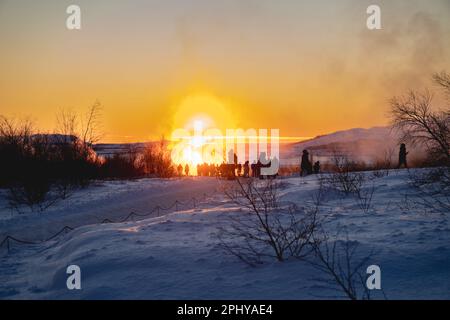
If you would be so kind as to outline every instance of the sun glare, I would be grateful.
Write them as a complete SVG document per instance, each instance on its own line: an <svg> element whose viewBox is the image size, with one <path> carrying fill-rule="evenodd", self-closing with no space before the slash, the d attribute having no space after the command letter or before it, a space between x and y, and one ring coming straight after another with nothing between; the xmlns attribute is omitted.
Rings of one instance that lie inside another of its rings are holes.
<svg viewBox="0 0 450 320"><path fill-rule="evenodd" d="M204 130L208 128L218 128L223 129L230 128L234 128L236 124L236 120L233 116L233 112L234 106L229 102L209 94L202 93L187 96L174 105L173 128L174 129L182 128L190 130Z"/></svg>
<svg viewBox="0 0 450 320"><path fill-rule="evenodd" d="M173 128L174 132L178 130L187 134L178 135L178 139L181 144L180 149L171 156L175 164L189 165L193 174L195 174L197 165L205 162L218 164L223 161L221 154L223 150L216 150L213 146L212 137L205 136L205 132L210 129L216 129L223 130L236 127L236 121L232 115L232 105L212 95L206 94L194 94L184 98L174 106Z"/></svg>

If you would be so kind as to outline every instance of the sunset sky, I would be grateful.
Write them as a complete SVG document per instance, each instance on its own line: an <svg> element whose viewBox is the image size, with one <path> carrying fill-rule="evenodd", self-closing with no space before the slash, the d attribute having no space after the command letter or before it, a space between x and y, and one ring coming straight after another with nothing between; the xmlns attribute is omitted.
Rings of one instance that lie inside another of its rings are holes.
<svg viewBox="0 0 450 320"><path fill-rule="evenodd" d="M387 1L335 0L304 1L300 0L127 0L57 0L0 0L0 114L15 117L31 117L39 128L50 132L56 127L55 113L63 107L81 112L98 99L103 106L102 118L103 142L144 141L166 135L197 117L202 117L209 125L221 128L279 128L281 136L308 137L354 127L368 127L387 124L388 101L391 96L402 93L408 88L432 87L431 73L444 70L450 71L450 0L391 0ZM366 9L371 3L380 5L382 12L382 30L369 31L366 26ZM71 4L80 5L82 14L82 30L66 29L66 7Z"/></svg>

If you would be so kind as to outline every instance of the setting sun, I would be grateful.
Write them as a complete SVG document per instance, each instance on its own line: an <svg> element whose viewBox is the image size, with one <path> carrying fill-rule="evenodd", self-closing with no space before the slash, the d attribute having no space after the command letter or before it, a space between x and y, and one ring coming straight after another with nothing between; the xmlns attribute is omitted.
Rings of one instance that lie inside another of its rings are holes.
<svg viewBox="0 0 450 320"><path fill-rule="evenodd" d="M172 159L175 164L190 165L192 174L195 174L197 165L206 162L212 164L218 164L223 162L223 150L217 147L217 142L222 143L223 139L222 131L228 128L236 128L237 120L233 115L232 110L236 107L231 103L208 93L197 93L186 96L174 105L172 139Z"/></svg>
<svg viewBox="0 0 450 320"><path fill-rule="evenodd" d="M237 120L232 111L235 107L231 102L225 101L213 95L205 93L194 94L184 97L174 106L173 125L173 129L183 128L190 130L202 130L213 127L222 129L227 128L233 128L236 126Z"/></svg>

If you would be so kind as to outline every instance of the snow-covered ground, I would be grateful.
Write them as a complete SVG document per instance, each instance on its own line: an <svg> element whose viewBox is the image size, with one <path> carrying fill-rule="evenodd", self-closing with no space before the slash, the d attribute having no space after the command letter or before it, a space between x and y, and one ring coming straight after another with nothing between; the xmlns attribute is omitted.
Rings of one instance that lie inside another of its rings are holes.
<svg viewBox="0 0 450 320"><path fill-rule="evenodd" d="M9 209L6 199L6 190L0 190L3 199L0 203L0 240L6 235L14 235L31 240L45 239L65 226L77 227L83 225L99 223L105 219L116 221L123 219L132 212L142 215L149 213L157 206L164 208L171 207L176 200L185 203L190 201L194 198L201 200L205 195L214 194L218 183L214 178L200 179L196 177L191 177L180 179L148 179L105 181L100 181L93 183L89 187L72 192L66 200L57 202L43 212L38 211L32 212L27 208L21 208L23 215ZM167 213L167 210L160 210L160 214ZM180 204L177 209L184 208Z"/></svg>
<svg viewBox="0 0 450 320"><path fill-rule="evenodd" d="M239 216L243 211L219 192L194 208L168 212L162 217L151 217L136 221L121 223L97 224L93 216L117 218L134 210L140 213L157 204L166 205L176 199L185 199L220 188L221 181L207 178L174 180L142 180L131 182L105 182L77 192L71 198L40 214L36 213L20 216L1 210L0 235L8 234L24 238L36 238L60 228L61 224L77 223L82 226L53 240L37 245L21 245L12 243L9 255L2 247L0 259L0 298L7 299L31 298L36 299L282 299L314 299L341 294L324 289L322 279L328 278L304 261L290 260L284 262L270 261L252 268L221 250L217 236L218 228L229 222L229 215ZM354 198L327 194L320 213L327 231L334 232L338 225L346 227L350 239L359 243L360 250L367 252L374 250L378 253L369 262L381 266L383 290L389 299L450 299L450 228L447 214L426 213L414 207L407 207L404 202L405 194L409 192L406 170L392 170L388 176L371 179L375 187L372 210L362 212ZM281 179L281 199L303 205L310 203L318 188L317 176ZM82 290L67 290L66 285L66 267L76 263L81 269Z"/></svg>

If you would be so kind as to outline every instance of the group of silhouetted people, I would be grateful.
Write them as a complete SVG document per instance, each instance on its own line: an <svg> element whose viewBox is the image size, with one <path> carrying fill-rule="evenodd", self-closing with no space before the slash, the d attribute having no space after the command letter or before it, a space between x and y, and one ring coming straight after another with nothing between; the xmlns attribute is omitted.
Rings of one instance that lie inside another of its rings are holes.
<svg viewBox="0 0 450 320"><path fill-rule="evenodd" d="M236 154L231 154L232 159L234 160L233 163L223 163L219 165L205 163L197 165L197 175L200 176L219 177L231 179L238 177L242 177L247 178L251 177L256 178L262 178L266 177L271 178L275 178L279 173L269 174L262 174L262 168L270 168L272 164L276 164L277 172L278 170L279 161L276 157L270 160L266 159L265 153L261 153L259 159L251 164L247 161L243 164L239 163ZM321 165L319 161L312 163L309 152L305 149L302 154L300 169L300 175L301 177L312 174L319 174L321 171ZM407 155L406 146L403 142L400 146L398 168L403 167L407 168ZM177 172L179 176L185 175L189 175L189 165L187 164L183 167L180 163L177 167Z"/></svg>
<svg viewBox="0 0 450 320"><path fill-rule="evenodd" d="M224 162L219 165L205 163L197 165L197 175L199 176L220 177L229 179L233 179L237 177L250 178L248 177L260 178L264 178L264 176L271 178L276 177L277 174L270 175L263 175L261 168L269 168L273 162L270 161L264 164L262 160L257 160L259 161L255 161L250 165L250 161L245 161L245 164L239 163L226 163Z"/></svg>
<svg viewBox="0 0 450 320"><path fill-rule="evenodd" d="M184 170L184 174L187 176L189 175L189 171L190 169L188 164L185 165L183 169L183 167L180 163L177 167L177 172L178 176L183 176L183 172Z"/></svg>
<svg viewBox="0 0 450 320"><path fill-rule="evenodd" d="M261 152L259 159L251 164L248 160L243 164L239 162L236 154L231 149L228 155L229 161L227 164L224 160L220 165L216 164L202 163L196 166L198 176L217 177L232 179L239 177L247 178L251 177L263 179L264 177L273 178L277 176L279 161L276 157L270 160L266 158L266 152ZM179 164L177 167L177 172L178 176L189 175L190 169L188 164L183 165ZM276 170L269 170L263 173L262 168L271 168L272 164L275 165Z"/></svg>

